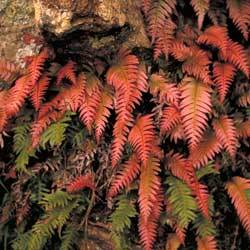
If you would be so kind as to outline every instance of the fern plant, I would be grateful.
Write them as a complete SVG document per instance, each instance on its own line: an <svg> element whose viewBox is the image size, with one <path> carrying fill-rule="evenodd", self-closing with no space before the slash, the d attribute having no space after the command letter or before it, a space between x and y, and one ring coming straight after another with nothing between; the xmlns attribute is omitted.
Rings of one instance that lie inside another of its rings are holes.
<svg viewBox="0 0 250 250"><path fill-rule="evenodd" d="M5 83L0 92L0 142L2 146L0 158L2 185L7 194L2 202L0 219L1 227L12 233L5 241L5 249L11 245L15 249L75 249L83 237L88 244L88 238L95 238L95 230L89 228L105 228L105 232L99 238L113 239L115 249L134 249L140 244L143 249L179 249L186 245L188 249L215 249L232 244L239 250L250 233L249 190L249 138L250 134L249 105L249 79L250 75L249 46L250 6L247 0L208 1L154 0L142 0L141 5L146 27L152 47L142 52L122 47L115 55L105 58L91 56L84 59L78 55L64 57L56 55L52 48L43 48L39 54L33 58L26 70L21 70L15 65L3 59L0 60L0 80ZM231 242L227 242L235 228L226 226L226 221L235 217L236 235ZM55 71L54 62L60 63ZM240 234L241 240L236 242Z"/></svg>

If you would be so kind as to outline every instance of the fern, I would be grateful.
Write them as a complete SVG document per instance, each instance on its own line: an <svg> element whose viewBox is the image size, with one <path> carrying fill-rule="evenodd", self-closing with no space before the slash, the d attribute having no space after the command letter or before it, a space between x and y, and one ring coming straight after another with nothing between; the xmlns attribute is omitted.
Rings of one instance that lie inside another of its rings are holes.
<svg viewBox="0 0 250 250"><path fill-rule="evenodd" d="M196 217L197 207L195 199L192 196L192 192L188 186L182 181L174 177L168 177L165 183L169 185L168 191L167 189L168 198L170 202L174 216L177 216L179 225L183 228L186 228L190 222L194 220Z"/></svg>
<svg viewBox="0 0 250 250"><path fill-rule="evenodd" d="M200 250L215 250L217 249L216 242L214 238L214 237L209 236L207 237L201 238L197 237L196 239L198 247L197 249Z"/></svg>
<svg viewBox="0 0 250 250"><path fill-rule="evenodd" d="M181 101L180 105L182 121L185 134L189 142L189 146L191 150L195 148L201 139L204 131L207 125L208 118L207 116L211 111L211 91L209 87L203 83L192 78L186 78L183 80L183 84L181 88Z"/></svg>
<svg viewBox="0 0 250 250"><path fill-rule="evenodd" d="M47 144L49 144L52 148L55 146L59 147L65 139L66 135L66 130L69 125L69 123L71 120L70 113L68 113L60 120L50 125L45 132L41 135L40 144L43 149L45 149Z"/></svg>
<svg viewBox="0 0 250 250"><path fill-rule="evenodd" d="M61 81L65 78L71 81L72 84L76 84L77 79L76 78L75 71L76 63L70 60L70 61L58 71L57 76L56 85L60 86L59 85L63 82Z"/></svg>
<svg viewBox="0 0 250 250"><path fill-rule="evenodd" d="M71 224L67 224L66 228L64 229L63 234L61 238L61 243L60 250L69 250L74 249L74 246L77 241L77 239L79 236L78 232L76 230L75 225Z"/></svg>
<svg viewBox="0 0 250 250"><path fill-rule="evenodd" d="M250 181L247 179L237 176L236 176L232 178L232 180L227 182L226 185L226 189L234 205L238 215L241 221L243 226L250 235L250 203L249 198L246 194L246 193L250 188Z"/></svg>
<svg viewBox="0 0 250 250"><path fill-rule="evenodd" d="M17 65L8 61L4 59L0 59L0 81L4 81L9 83L13 82L18 75L19 75L20 71L20 70Z"/></svg>

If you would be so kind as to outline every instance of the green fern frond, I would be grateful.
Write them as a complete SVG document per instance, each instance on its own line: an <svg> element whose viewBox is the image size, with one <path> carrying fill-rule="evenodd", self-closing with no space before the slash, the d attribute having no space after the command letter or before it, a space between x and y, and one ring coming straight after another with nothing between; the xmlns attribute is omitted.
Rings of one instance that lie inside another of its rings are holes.
<svg viewBox="0 0 250 250"><path fill-rule="evenodd" d="M56 192L48 194L45 193L43 198L42 199L39 203L41 205L45 208L46 212L47 211L51 210L57 207L64 207L68 205L70 201L72 201L76 196L60 190L57 190Z"/></svg>
<svg viewBox="0 0 250 250"><path fill-rule="evenodd" d="M68 127L71 120L71 114L66 114L64 118L59 121L54 123L50 125L46 131L42 134L40 144L43 149L45 150L47 142L52 148L55 146L60 146L65 139L66 135L66 130Z"/></svg>
<svg viewBox="0 0 250 250"><path fill-rule="evenodd" d="M110 217L110 219L112 223L112 230L116 232L121 232L126 228L130 228L131 224L131 218L135 217L137 214L137 210L136 212L135 206L131 200L127 197L125 195L121 195L117 204L117 206L115 210Z"/></svg>
<svg viewBox="0 0 250 250"><path fill-rule="evenodd" d="M65 224L70 217L70 212L71 214L72 210L78 206L78 202L77 200L69 202L66 206L61 207L57 207L52 210L48 212L32 227L31 231L31 235L28 241L28 249L31 250L40 250L52 236L55 232L56 229L61 229Z"/></svg>
<svg viewBox="0 0 250 250"><path fill-rule="evenodd" d="M195 220L194 223L194 227L196 228L198 236L203 238L204 237L211 236L215 236L216 234L216 230L215 226L212 221L207 219L200 214L199 214Z"/></svg>
<svg viewBox="0 0 250 250"><path fill-rule="evenodd" d="M188 224L196 218L197 208L196 202L189 187L182 181L177 178L173 177L168 177L165 183L169 185L167 192L167 193L169 201L173 210L173 215L177 217L179 226L183 228L187 227Z"/></svg>
<svg viewBox="0 0 250 250"><path fill-rule="evenodd" d="M14 131L14 143L13 147L14 151L17 155L17 157L15 160L16 170L19 172L25 172L29 174L31 172L27 170L27 166L29 162L30 157L34 157L35 155L35 150L31 148L31 142L29 134L29 126L24 124L25 125L21 125L17 126L13 129Z"/></svg>
<svg viewBox="0 0 250 250"><path fill-rule="evenodd" d="M199 181L203 176L205 176L211 174L219 174L219 171L215 169L215 166L213 161L210 161L206 166L202 167L196 171L196 175Z"/></svg>
<svg viewBox="0 0 250 250"><path fill-rule="evenodd" d="M74 245L75 242L78 237L78 233L76 229L72 224L68 224L63 232L63 234L61 238L62 242L61 243L60 250L69 250L73 249Z"/></svg>
<svg viewBox="0 0 250 250"><path fill-rule="evenodd" d="M30 189L31 187L32 192L30 198L31 201L35 203L40 202L45 195L49 193L49 189L47 189L46 184L39 178L35 178L35 180L31 182Z"/></svg>

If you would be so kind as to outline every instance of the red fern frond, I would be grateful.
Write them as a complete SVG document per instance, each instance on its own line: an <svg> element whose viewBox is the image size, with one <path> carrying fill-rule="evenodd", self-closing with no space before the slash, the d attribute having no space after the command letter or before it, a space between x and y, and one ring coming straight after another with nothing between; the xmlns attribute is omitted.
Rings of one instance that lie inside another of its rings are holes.
<svg viewBox="0 0 250 250"><path fill-rule="evenodd" d="M161 118L160 123L160 130L161 134L165 134L167 133L177 125L181 123L181 118L180 111L177 107L173 106L170 106L163 109Z"/></svg>
<svg viewBox="0 0 250 250"><path fill-rule="evenodd" d="M38 80L41 77L44 66L45 61L49 58L50 54L49 50L48 48L44 48L41 53L35 57L33 59L31 63L28 67L28 71L30 76L31 85L32 83L33 87Z"/></svg>
<svg viewBox="0 0 250 250"><path fill-rule="evenodd" d="M220 97L220 102L224 102L226 95L233 80L236 70L234 66L232 64L226 63L215 62L214 64L213 71L214 80L217 85Z"/></svg>
<svg viewBox="0 0 250 250"><path fill-rule="evenodd" d="M191 0L191 4L193 7L198 17L198 28L201 29L202 27L202 26L204 19L205 15L207 12L209 8L209 4L210 0Z"/></svg>
<svg viewBox="0 0 250 250"><path fill-rule="evenodd" d="M68 184L66 188L67 192L72 193L77 192L83 190L81 189L89 188L93 190L95 189L94 177L92 173L87 173L87 174L80 176L76 178Z"/></svg>
<svg viewBox="0 0 250 250"><path fill-rule="evenodd" d="M20 71L20 70L17 65L8 61L4 59L0 59L0 79L1 81L10 82L10 83L19 75Z"/></svg>
<svg viewBox="0 0 250 250"><path fill-rule="evenodd" d="M210 217L209 210L209 195L207 186L199 182L196 176L195 170L191 162L189 161L187 161L186 165L187 173L189 174L189 178L187 181L187 183L191 189L194 195L197 202L199 208L205 218L209 218Z"/></svg>
<svg viewBox="0 0 250 250"><path fill-rule="evenodd" d="M155 128L153 124L154 123L152 117L152 115L146 115L137 119L137 120L135 124L131 130L128 137L128 142L130 143L137 154L143 165L147 165L146 164L150 156L152 147L152 144L155 138Z"/></svg>
<svg viewBox="0 0 250 250"><path fill-rule="evenodd" d="M176 126L169 131L170 140L176 143L179 141L177 140L185 140L184 130L182 124L177 124Z"/></svg>
<svg viewBox="0 0 250 250"><path fill-rule="evenodd" d="M194 46L190 47L178 42L174 42L172 47L171 52L174 57L178 60L182 62L183 62L182 67L183 72L189 73L188 74L188 75L196 77L196 78L201 80L205 83L211 84L210 74L209 69L209 65L211 62L209 58L209 54L205 51Z"/></svg>
<svg viewBox="0 0 250 250"><path fill-rule="evenodd" d="M202 82L198 81L193 78L185 78L181 87L181 97L182 99L180 105L181 114L184 131L187 138L189 142L190 149L194 149L199 142L207 125L208 120L207 116L211 111L211 99L210 88Z"/></svg>
<svg viewBox="0 0 250 250"><path fill-rule="evenodd" d="M165 19L170 16L175 8L176 2L178 1L174 0L161 0L159 1L154 1L153 5L148 15L149 30L149 34L150 34L152 38L152 44L158 36L159 31L161 31L164 27Z"/></svg>
<svg viewBox="0 0 250 250"><path fill-rule="evenodd" d="M250 120L242 122L241 123L236 125L236 130L237 134L239 137L240 138L246 138L250 137Z"/></svg>
<svg viewBox="0 0 250 250"><path fill-rule="evenodd" d="M31 92L31 98L30 96L33 106L35 107L36 111L39 110L40 107L44 96L46 91L48 88L50 81L50 79L48 73L44 73L41 77L37 82Z"/></svg>
<svg viewBox="0 0 250 250"><path fill-rule="evenodd" d="M185 44L190 47L195 46L196 42L197 39L200 32L192 25L193 26L186 24L181 28L183 29L178 29L176 32L176 42L178 43Z"/></svg>
<svg viewBox="0 0 250 250"><path fill-rule="evenodd" d="M227 48L229 39L227 28L221 26L217 26L215 25L208 28L201 34L197 40L198 43L202 43L207 45L211 45L215 47L220 49L223 53Z"/></svg>
<svg viewBox="0 0 250 250"><path fill-rule="evenodd" d="M11 117L17 114L23 105L25 101L25 100L29 95L32 90L34 85L33 84L30 80L30 77L27 75L25 75L16 80L15 84L8 92L8 101L6 104L6 111L8 116Z"/></svg>
<svg viewBox="0 0 250 250"><path fill-rule="evenodd" d="M76 84L76 73L75 75L76 68L76 64L75 62L70 60L70 61L58 71L57 76L56 85L59 86L64 78L65 78L71 81L72 84Z"/></svg>
<svg viewBox="0 0 250 250"><path fill-rule="evenodd" d="M0 111L0 131L2 131L6 125L8 120L8 116L7 111L5 107L6 107L7 99L8 95L8 91L6 90L2 90L4 91L0 91L0 104L1 102Z"/></svg>
<svg viewBox="0 0 250 250"><path fill-rule="evenodd" d="M152 209L152 211L147 219L145 219L143 215L140 212L139 222L139 226L140 240L145 250L152 250L154 242L157 236L157 234L158 222L160 217L163 199L162 190L159 188L158 192L156 193L154 201L154 205Z"/></svg>
<svg viewBox="0 0 250 250"><path fill-rule="evenodd" d="M112 109L113 105L113 98L109 89L107 88L106 88L102 91L99 104L97 108L96 114L94 119L95 123L95 135L96 137L98 143L105 129L106 125L108 121L108 118L110 115L111 114L110 109Z"/></svg>
<svg viewBox="0 0 250 250"><path fill-rule="evenodd" d="M249 19L250 11L250 5L249 1L245 0L241 1L233 0L227 0L226 2L228 10L229 10L229 15L233 22L236 26L241 32L246 41L247 39L248 41L249 31L250 17Z"/></svg>
<svg viewBox="0 0 250 250"><path fill-rule="evenodd" d="M244 50L244 47L240 44L231 40L228 40L228 42L226 47L227 48L222 51L221 50L220 56L222 59L233 64L234 65L239 69L248 77L249 75L249 70L247 54L246 50Z"/></svg>
<svg viewBox="0 0 250 250"><path fill-rule="evenodd" d="M250 233L250 202L247 196L246 192L250 190L250 180L237 176L236 176L232 178L232 180L227 182L226 185L226 189L230 197L244 228L245 228L249 235Z"/></svg>
<svg viewBox="0 0 250 250"><path fill-rule="evenodd" d="M141 0L141 5L143 12L145 15L146 16L147 16L149 11L151 8L152 4L152 0Z"/></svg>
<svg viewBox="0 0 250 250"><path fill-rule="evenodd" d="M189 159L196 168L200 168L201 166L205 166L208 162L208 161L213 159L215 155L219 153L221 151L222 147L220 142L217 138L214 133L210 132L206 132L199 144L197 145L195 149L193 149L190 153Z"/></svg>
<svg viewBox="0 0 250 250"><path fill-rule="evenodd" d="M114 65L110 67L107 73L107 82L115 88L115 108L117 115L116 121L113 132L114 139L112 145L112 153L111 160L113 168L117 164L122 154L123 148L127 139L129 128L132 124L133 120L132 112L136 104L138 104L140 100L141 96L141 92L146 86L146 75L144 71L140 68L138 58L131 54L130 50L122 48L119 52L117 59Z"/></svg>
<svg viewBox="0 0 250 250"><path fill-rule="evenodd" d="M196 238L197 244L197 248L198 246L197 250L217 250L217 244L215 238L212 236L207 236L206 237L202 237L202 238L198 237Z"/></svg>
<svg viewBox="0 0 250 250"><path fill-rule="evenodd" d="M166 19L164 25L165 28L161 30L161 31L158 35L155 41L154 48L154 59L156 60L162 54L164 54L166 58L170 52L171 47L174 40L174 34L177 27L175 23L170 19Z"/></svg>
<svg viewBox="0 0 250 250"><path fill-rule="evenodd" d="M239 97L238 102L239 106L244 107L246 107L250 105L250 91L248 91L246 92Z"/></svg>
<svg viewBox="0 0 250 250"><path fill-rule="evenodd" d="M139 166L138 160L135 154L133 154L129 159L128 161L123 164L123 169L117 173L116 177L115 178L112 183L108 193L108 197L113 197L117 195L120 191L120 190L129 186L139 173L140 169L140 164Z"/></svg>
<svg viewBox="0 0 250 250"><path fill-rule="evenodd" d="M223 116L220 117L220 118L213 121L213 127L217 138L220 142L222 146L226 149L232 158L234 158L236 153L237 147L237 138L236 129L234 123L232 119L225 115Z"/></svg>
<svg viewBox="0 0 250 250"><path fill-rule="evenodd" d="M187 166L187 159L183 158L185 157L179 153L175 153L172 151L166 155L167 159L167 169L169 169L173 175L177 177L186 182L190 181L189 180L189 174Z"/></svg>
<svg viewBox="0 0 250 250"><path fill-rule="evenodd" d="M100 103L101 94L100 81L95 75L91 74L87 74L86 80L86 84L84 98L83 98L81 106L79 107L80 113L80 118L83 123L87 128L90 132L92 130L92 126L94 123L95 117L97 113L97 109Z"/></svg>
<svg viewBox="0 0 250 250"><path fill-rule="evenodd" d="M139 188L139 198L140 216L143 220L147 221L149 219L150 215L154 209L155 203L157 200L157 195L160 189L161 183L160 185L160 180L158 176L158 174L160 171L160 163L158 159L154 157L150 157L145 165L141 167L140 181Z"/></svg>
<svg viewBox="0 0 250 250"><path fill-rule="evenodd" d="M150 86L150 92L154 97L158 97L159 95L159 102L161 103L165 102L168 104L178 105L180 96L180 92L176 86L175 84L171 83L163 76L155 73L156 74L152 74L150 78L150 83L149 88Z"/></svg>

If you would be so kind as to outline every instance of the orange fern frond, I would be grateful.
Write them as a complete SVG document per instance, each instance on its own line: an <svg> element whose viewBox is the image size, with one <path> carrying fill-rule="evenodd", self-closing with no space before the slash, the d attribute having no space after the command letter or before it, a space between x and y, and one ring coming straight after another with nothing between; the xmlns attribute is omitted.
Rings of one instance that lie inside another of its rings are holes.
<svg viewBox="0 0 250 250"><path fill-rule="evenodd" d="M4 91L0 91L0 104L1 102L0 111L0 131L2 131L6 125L8 120L8 116L7 111L5 107L7 102L8 92L7 90L2 90Z"/></svg>
<svg viewBox="0 0 250 250"><path fill-rule="evenodd" d="M166 155L167 159L167 169L169 169L173 175L179 178L184 181L188 182L189 178L189 173L187 167L187 161L184 157L184 156L178 153L174 153L173 150Z"/></svg>
<svg viewBox="0 0 250 250"><path fill-rule="evenodd" d="M227 48L222 51L221 50L220 56L222 59L233 64L234 65L239 69L248 77L249 75L249 70L247 54L246 50L244 50L244 47L240 44L231 40L228 40L228 42L226 47Z"/></svg>
<svg viewBox="0 0 250 250"><path fill-rule="evenodd" d="M207 45L211 45L215 47L220 49L223 53L225 51L228 45L228 42L229 38L227 28L221 26L217 26L215 25L208 28L201 34L197 40L198 43L206 44Z"/></svg>
<svg viewBox="0 0 250 250"><path fill-rule="evenodd" d="M31 85L32 83L33 87L38 80L41 77L44 66L45 61L50 57L50 53L48 48L44 48L41 53L35 57L33 59L31 63L28 67L28 71L30 76Z"/></svg>
<svg viewBox="0 0 250 250"><path fill-rule="evenodd" d="M202 23L203 25L204 18L209 8L209 4L210 0L191 0L191 4L193 7L198 17L198 28L201 29L202 27Z"/></svg>
<svg viewBox="0 0 250 250"><path fill-rule="evenodd" d="M87 173L87 174L80 176L76 178L68 184L66 188L67 192L72 193L80 191L83 189L88 188L94 190L95 188L94 177L92 173Z"/></svg>
<svg viewBox="0 0 250 250"><path fill-rule="evenodd" d="M94 74L87 74L86 79L86 84L84 98L83 98L81 106L79 107L80 113L80 118L83 123L87 128L90 132L92 129L92 125L94 124L94 120L97 113L97 109L100 103L101 94L100 81Z"/></svg>
<svg viewBox="0 0 250 250"><path fill-rule="evenodd" d="M149 86L150 88L150 92L154 97L158 97L159 95L159 101L160 103L165 102L168 104L171 104L176 105L179 103L180 93L180 92L175 84L171 83L163 76L155 73L151 75L150 80Z"/></svg>
<svg viewBox="0 0 250 250"><path fill-rule="evenodd" d="M75 75L76 68L76 64L75 62L70 60L69 62L58 71L57 76L56 85L59 86L64 78L65 78L71 81L72 84L76 84L76 73Z"/></svg>
<svg viewBox="0 0 250 250"><path fill-rule="evenodd" d="M10 82L10 83L14 80L15 80L18 75L19 75L20 71L20 70L17 65L8 61L4 59L0 59L0 79L1 81Z"/></svg>
<svg viewBox="0 0 250 250"><path fill-rule="evenodd" d="M138 104L140 100L141 96L141 91L143 91L146 86L146 75L144 71L140 67L139 62L137 57L131 54L130 50L122 48L119 52L117 59L114 65L110 67L107 73L107 82L115 88L115 109L117 114L116 121L113 132L114 139L112 145L112 153L111 160L113 168L117 164L122 154L123 148L126 142L129 128L132 124L133 120L132 112L136 104Z"/></svg>
<svg viewBox="0 0 250 250"><path fill-rule="evenodd" d="M162 191L160 188L156 194L155 193L154 205L150 214L148 218L146 220L144 217L140 212L139 223L139 228L140 240L145 250L153 250L153 245L157 236L158 221L159 221L163 199Z"/></svg>
<svg viewBox="0 0 250 250"><path fill-rule="evenodd" d="M149 29L149 33L152 38L152 43L154 43L156 38L158 35L159 31L163 29L164 27L165 19L170 16L175 8L176 2L178 1L174 0L162 0L158 1L154 1L154 2L150 11L149 12L148 17Z"/></svg>
<svg viewBox="0 0 250 250"><path fill-rule="evenodd" d="M138 160L135 154L133 154L129 159L128 161L123 164L123 169L117 173L117 174L113 182L112 183L108 193L108 197L113 197L117 195L120 191L122 189L129 186L139 173L140 169L140 164L139 166Z"/></svg>
<svg viewBox="0 0 250 250"><path fill-rule="evenodd" d="M215 238L212 236L208 236L206 237L201 237L203 238L198 237L196 238L197 244L197 248L198 246L197 250L217 250L217 244Z"/></svg>
<svg viewBox="0 0 250 250"><path fill-rule="evenodd" d="M193 26L186 24L181 28L183 29L178 29L176 32L176 42L181 44L185 44L190 47L193 46L195 46L196 42L197 39L200 32Z"/></svg>
<svg viewBox="0 0 250 250"><path fill-rule="evenodd" d="M178 250L182 243L181 242L179 238L175 232L175 234L171 233L172 234L168 234L166 248L166 250Z"/></svg>
<svg viewBox="0 0 250 250"><path fill-rule="evenodd" d="M32 103L36 110L36 111L39 110L40 107L44 96L46 91L48 88L50 82L50 78L48 74L49 73L44 73L41 77L37 82L31 92L31 96L30 96Z"/></svg>
<svg viewBox="0 0 250 250"><path fill-rule="evenodd" d="M233 22L243 35L243 38L244 36L245 40L248 40L249 32L250 17L249 19L250 11L250 5L249 1L245 0L241 1L233 0L227 0L226 2L228 10L229 10L229 15Z"/></svg>
<svg viewBox="0 0 250 250"><path fill-rule="evenodd" d="M170 19L166 19L164 25L165 28L162 29L155 40L154 49L154 59L156 60L161 54L165 55L166 58L170 52L171 47L174 40L174 34L177 27L175 23Z"/></svg>
<svg viewBox="0 0 250 250"><path fill-rule="evenodd" d="M180 124L178 124L168 132L169 136L170 136L170 140L176 143L179 141L177 140L185 140L184 129L183 130L183 126L180 122Z"/></svg>
<svg viewBox="0 0 250 250"><path fill-rule="evenodd" d="M209 54L205 51L194 46L190 47L178 42L174 42L172 47L171 52L174 57L179 61L183 62L182 67L183 72L186 72L188 75L193 76L202 81L205 83L211 84L210 74L209 69L209 65L211 62L209 56Z"/></svg>
<svg viewBox="0 0 250 250"><path fill-rule="evenodd" d="M240 124L236 124L236 130L237 134L239 137L240 138L246 138L250 137L250 122L249 120L247 121L241 122Z"/></svg>
<svg viewBox="0 0 250 250"><path fill-rule="evenodd" d="M157 200L157 195L160 189L161 184L159 179L158 174L160 171L160 163L158 159L154 157L150 157L145 165L141 167L140 181L139 188L139 198L140 216L143 220L147 221L149 219L150 215L154 209L155 203Z"/></svg>
<svg viewBox="0 0 250 250"><path fill-rule="evenodd" d="M193 149L190 153L189 159L196 168L200 168L201 166L205 166L208 162L214 158L214 156L220 152L222 148L220 141L217 138L213 132L206 132L199 144L197 145L195 149Z"/></svg>
<svg viewBox="0 0 250 250"><path fill-rule="evenodd" d="M163 109L161 118L160 123L160 130L161 134L165 134L167 133L176 126L176 125L181 123L181 117L180 112L178 108L174 106L170 106Z"/></svg>
<svg viewBox="0 0 250 250"><path fill-rule="evenodd" d="M8 97L8 101L6 104L6 111L8 116L11 117L17 114L23 105L25 101L25 100L29 95L34 85L31 83L30 78L28 75L25 75L16 80L16 81L14 85L10 90L9 88Z"/></svg>
<svg viewBox="0 0 250 250"><path fill-rule="evenodd" d="M237 138L236 129L234 123L232 119L225 115L223 116L220 117L220 118L213 121L213 127L217 138L223 147L225 148L232 158L234 158L236 153L237 147Z"/></svg>
<svg viewBox="0 0 250 250"><path fill-rule="evenodd" d="M183 78L183 84L181 87L181 96L182 100L181 101L180 106L182 121L183 126L186 137L188 139L190 148L192 151L199 142L207 125L208 118L207 116L211 111L211 97L210 88L205 84L192 78Z"/></svg>
<svg viewBox="0 0 250 250"><path fill-rule="evenodd" d="M217 86L220 97L220 102L224 102L226 95L233 80L236 70L234 66L232 64L226 63L215 62L214 64L213 71L214 80Z"/></svg>
<svg viewBox="0 0 250 250"><path fill-rule="evenodd" d="M105 129L105 127L108 121L108 117L109 117L111 113L110 109L112 109L113 105L113 98L109 89L107 88L105 88L102 92L100 97L100 101L98 106L97 109L96 114L94 119L95 123L95 134L97 141L98 143Z"/></svg>
<svg viewBox="0 0 250 250"><path fill-rule="evenodd" d="M154 122L153 123L152 115L147 115L140 117L136 120L135 124L131 130L128 137L128 141L132 146L134 150L137 154L139 158L143 165L147 165L146 164L150 156L153 142L155 138L155 128L153 124Z"/></svg>
<svg viewBox="0 0 250 250"><path fill-rule="evenodd" d="M239 106L244 107L246 107L250 105L250 91L248 91L246 92L239 97L238 102Z"/></svg>
<svg viewBox="0 0 250 250"><path fill-rule="evenodd" d="M249 235L250 233L250 202L247 196L246 192L250 190L250 180L237 176L236 176L232 178L232 180L227 182L226 185L226 189L230 197L244 228L245 228Z"/></svg>

